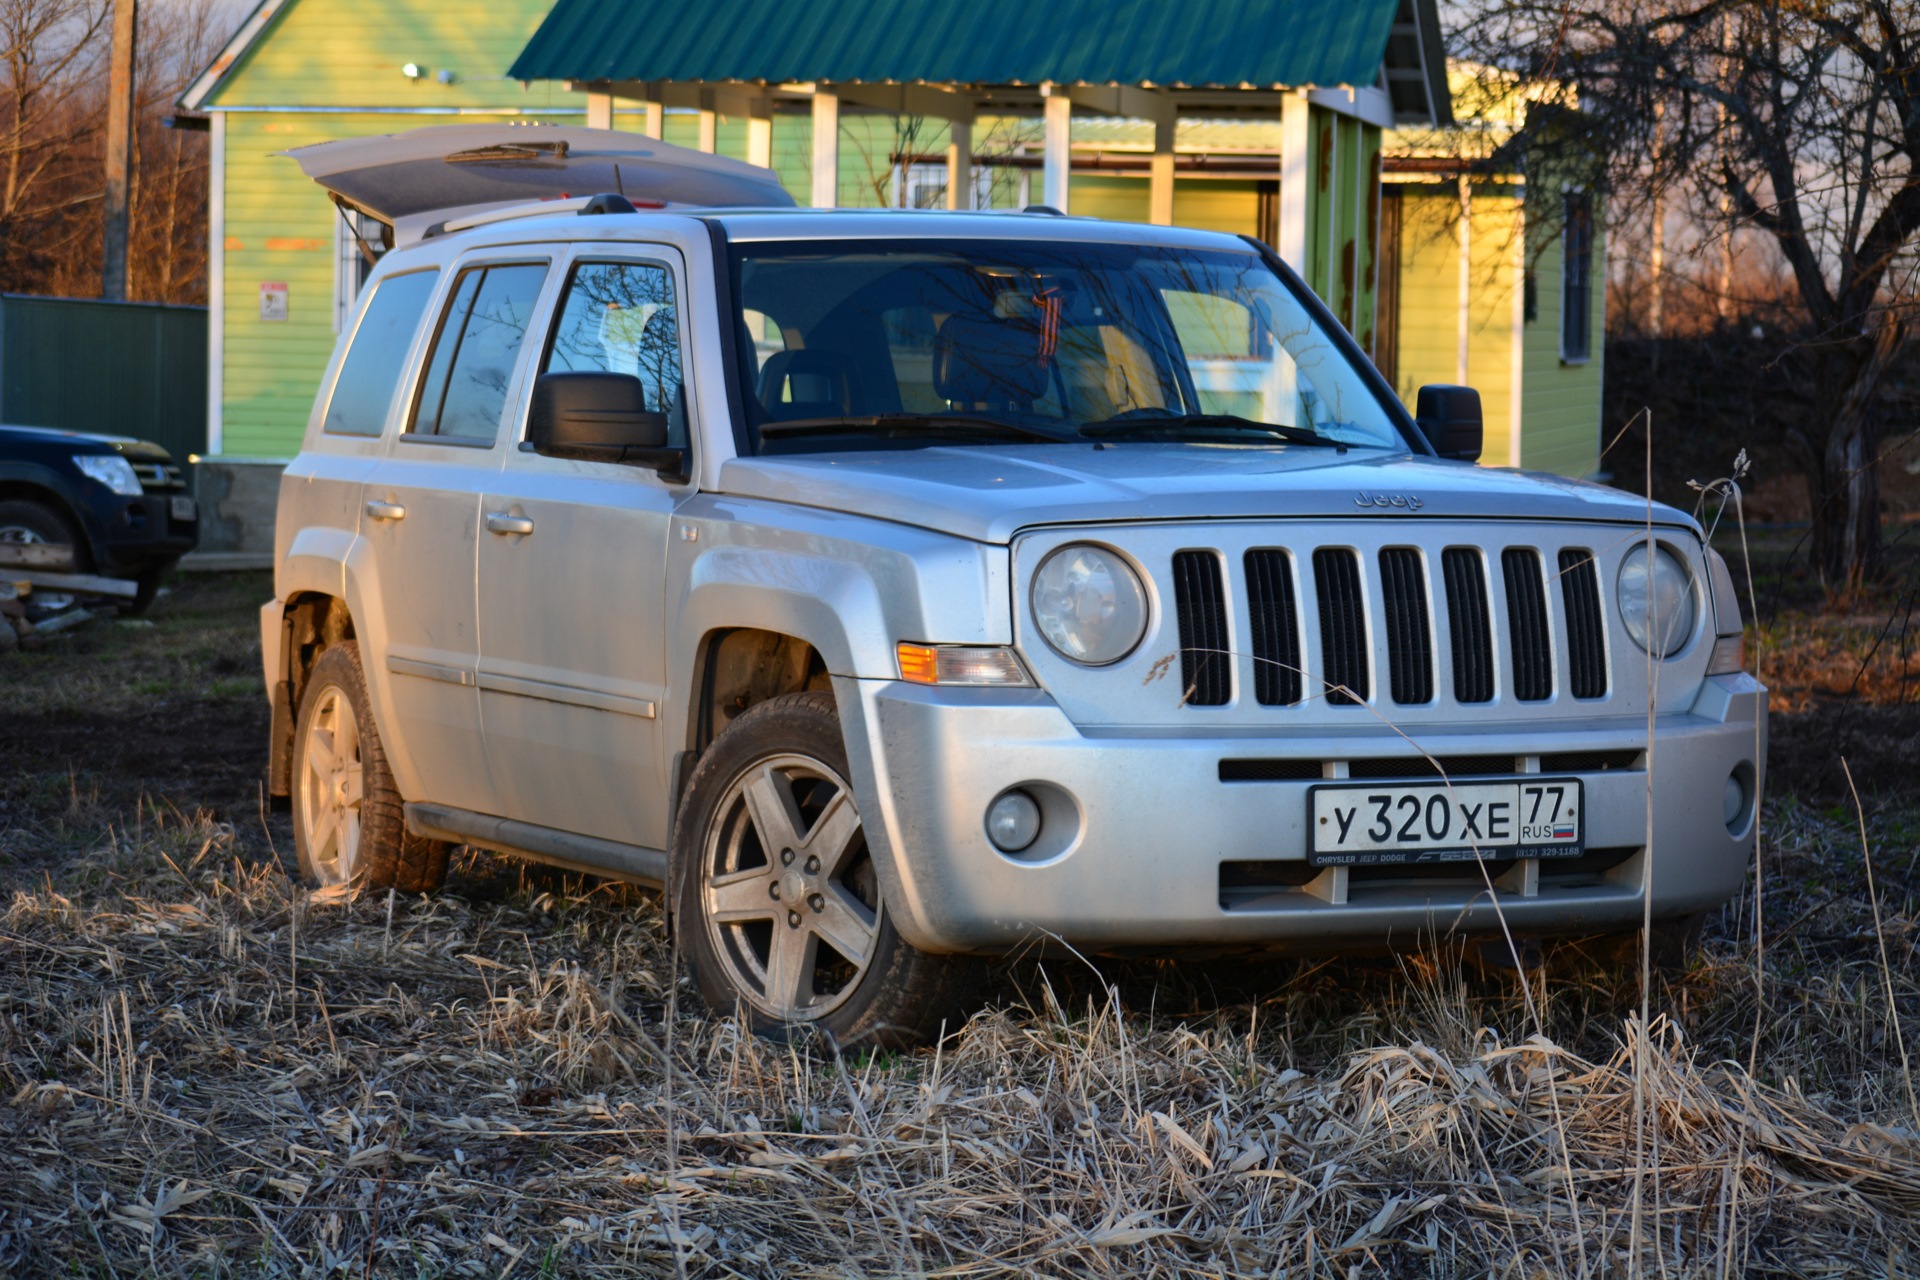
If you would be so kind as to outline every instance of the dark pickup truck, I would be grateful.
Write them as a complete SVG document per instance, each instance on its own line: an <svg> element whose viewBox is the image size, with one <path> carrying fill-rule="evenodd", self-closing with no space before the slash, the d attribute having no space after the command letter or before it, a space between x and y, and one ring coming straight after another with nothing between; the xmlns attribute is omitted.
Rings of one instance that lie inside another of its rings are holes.
<svg viewBox="0 0 1920 1280"><path fill-rule="evenodd" d="M65 543L74 546L76 571L135 580L139 593L121 607L136 614L150 605L168 568L197 544L198 512L180 467L160 445L130 438L49 428L0 425L0 542Z"/></svg>

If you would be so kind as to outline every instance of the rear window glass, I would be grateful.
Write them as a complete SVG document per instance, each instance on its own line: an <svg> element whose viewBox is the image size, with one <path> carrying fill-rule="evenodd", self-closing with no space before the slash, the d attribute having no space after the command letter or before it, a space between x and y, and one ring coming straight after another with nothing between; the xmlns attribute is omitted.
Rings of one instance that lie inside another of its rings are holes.
<svg viewBox="0 0 1920 1280"><path fill-rule="evenodd" d="M328 433L367 436L380 435L413 340L438 278L437 269L391 276L379 282L352 337L328 405L323 429Z"/></svg>
<svg viewBox="0 0 1920 1280"><path fill-rule="evenodd" d="M411 432L490 442L496 437L503 413L507 392L548 269L545 264L512 264L469 268L462 272L436 338L414 414Z"/></svg>

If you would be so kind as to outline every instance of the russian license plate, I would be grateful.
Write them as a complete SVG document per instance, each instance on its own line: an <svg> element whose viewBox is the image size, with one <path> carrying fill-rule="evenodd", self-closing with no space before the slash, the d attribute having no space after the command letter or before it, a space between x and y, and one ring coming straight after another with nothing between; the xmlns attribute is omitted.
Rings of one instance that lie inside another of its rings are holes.
<svg viewBox="0 0 1920 1280"><path fill-rule="evenodd" d="M1576 779L1530 777L1513 781L1401 785L1321 785L1311 789L1311 833L1307 861L1316 866L1360 866L1507 858L1563 858L1581 855L1584 843L1582 783Z"/></svg>
<svg viewBox="0 0 1920 1280"><path fill-rule="evenodd" d="M182 522L193 521L197 519L197 507L195 499L191 496L173 496L170 500L170 516L173 521Z"/></svg>

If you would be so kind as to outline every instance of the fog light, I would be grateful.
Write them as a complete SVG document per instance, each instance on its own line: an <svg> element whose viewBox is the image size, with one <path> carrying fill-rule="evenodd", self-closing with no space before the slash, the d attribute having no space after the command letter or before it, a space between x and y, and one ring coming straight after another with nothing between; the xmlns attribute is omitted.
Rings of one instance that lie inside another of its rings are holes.
<svg viewBox="0 0 1920 1280"><path fill-rule="evenodd" d="M1041 812L1035 800L1024 791L1013 790L1002 794L989 807L986 818L987 835L996 848L1005 853L1018 853L1031 845L1038 836L1041 824Z"/></svg>
<svg viewBox="0 0 1920 1280"><path fill-rule="evenodd" d="M1737 836L1741 834L1748 825L1751 811L1752 800L1749 768L1744 764L1736 767L1726 780L1723 797L1723 818L1729 833Z"/></svg>

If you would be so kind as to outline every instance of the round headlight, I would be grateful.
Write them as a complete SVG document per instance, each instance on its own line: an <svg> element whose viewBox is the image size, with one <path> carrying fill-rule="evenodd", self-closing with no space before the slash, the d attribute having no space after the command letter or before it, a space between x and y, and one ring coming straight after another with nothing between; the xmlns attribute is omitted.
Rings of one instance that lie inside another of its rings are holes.
<svg viewBox="0 0 1920 1280"><path fill-rule="evenodd" d="M1088 665L1105 665L1126 656L1141 642L1147 626L1148 608L1145 590L1133 569L1114 552L1088 544L1074 544L1056 550L1043 561L1034 577L1032 592L1033 615L1045 640L1065 658Z"/></svg>
<svg viewBox="0 0 1920 1280"><path fill-rule="evenodd" d="M1623 560L1617 587L1618 603L1623 623L1635 642L1654 656L1662 658L1684 646L1693 629L1695 617L1691 576L1685 566L1671 551L1655 546L1649 563L1648 548L1643 544L1632 549Z"/></svg>

